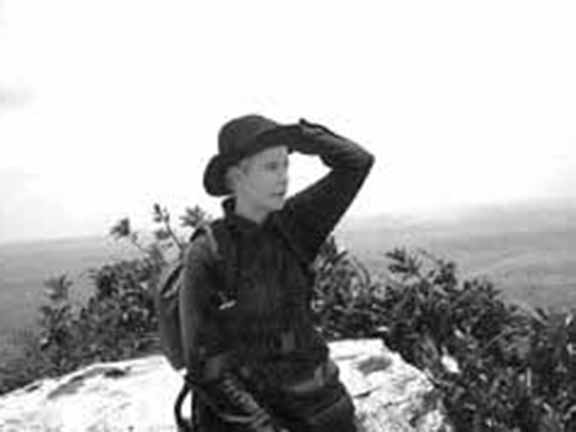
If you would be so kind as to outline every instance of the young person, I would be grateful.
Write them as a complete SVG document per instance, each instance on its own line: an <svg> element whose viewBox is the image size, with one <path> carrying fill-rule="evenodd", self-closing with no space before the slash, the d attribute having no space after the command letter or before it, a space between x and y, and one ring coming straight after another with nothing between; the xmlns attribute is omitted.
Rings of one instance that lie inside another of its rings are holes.
<svg viewBox="0 0 576 432"><path fill-rule="evenodd" d="M184 282L180 302L183 339L189 376L198 394L195 413L200 431L232 431L355 432L353 402L338 377L338 367L329 359L327 343L313 326L310 302L314 279L308 270L321 246L355 198L374 162L374 156L357 144L332 132L325 127L302 120L296 124L282 125L259 115L248 115L228 121L219 132L219 153L209 161L204 174L204 185L208 195L224 197L222 222L236 252L234 266L235 296L224 301L215 295L221 282L211 269L209 239L205 236L198 236L188 248L185 259ZM294 151L309 155L317 155L331 170L325 176L290 198L285 197L288 187L289 154Z"/></svg>

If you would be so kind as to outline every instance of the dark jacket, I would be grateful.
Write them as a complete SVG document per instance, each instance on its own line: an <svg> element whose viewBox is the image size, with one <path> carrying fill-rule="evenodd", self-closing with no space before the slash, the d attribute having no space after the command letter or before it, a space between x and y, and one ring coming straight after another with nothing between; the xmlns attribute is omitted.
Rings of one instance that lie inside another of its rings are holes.
<svg viewBox="0 0 576 432"><path fill-rule="evenodd" d="M206 238L200 237L188 247L185 262L185 283L181 293L181 307L185 350L189 367L201 381L206 377L206 360L231 351L237 363L250 365L270 383L281 385L297 381L327 359L328 351L327 344L313 326L310 305L313 283L306 273L305 265L313 262L321 246L355 198L374 162L374 156L354 142L325 131L309 138L297 146L305 153L318 155L331 170L324 177L287 200L282 210L270 213L261 225L234 213L234 198L228 198L223 202L224 222L237 251L237 293L235 305L224 313L218 310L214 297L217 281L210 266L210 250ZM219 370L209 372L209 380L216 379L223 372ZM291 334L290 347L286 349L283 336Z"/></svg>

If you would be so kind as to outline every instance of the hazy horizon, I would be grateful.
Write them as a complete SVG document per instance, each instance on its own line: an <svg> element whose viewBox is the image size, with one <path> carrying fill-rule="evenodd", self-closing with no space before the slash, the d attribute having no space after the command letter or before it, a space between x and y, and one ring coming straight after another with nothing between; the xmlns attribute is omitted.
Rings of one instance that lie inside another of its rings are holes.
<svg viewBox="0 0 576 432"><path fill-rule="evenodd" d="M509 295L522 302L562 306L567 301L576 303L576 206L568 203L535 205L526 204L514 206L485 208L457 217L438 219L399 219L385 215L360 222L347 219L335 230L337 243L358 258L367 266L373 275L380 275L386 272L386 253L396 247L404 247L413 251L423 249L440 257L454 260L464 276L485 274ZM88 269L138 256L140 252L126 241L115 241L111 236L99 235L91 237L72 237L48 240L0 244L0 302L3 306L0 315L0 324L11 322L14 326L0 327L0 341L8 328L19 328L18 323L23 321L22 310L26 311L26 321L31 324L38 304L42 299L43 280L66 273L73 282L75 295L84 296L91 285Z"/></svg>
<svg viewBox="0 0 576 432"><path fill-rule="evenodd" d="M403 229L411 225L418 226L445 224L452 227L456 227L459 221L466 223L477 216L487 220L491 218L491 213L515 213L522 209L526 209L532 212L542 210L544 218L552 212L570 211L569 218L576 209L576 200L570 197L562 198L553 197L545 199L517 200L504 203L487 203L471 204L458 207L448 207L438 210L415 210L393 211L367 215L352 215L346 214L337 226L336 233L350 229L357 229L369 224L386 222L387 227L393 229L395 224L399 229ZM110 226L100 232L89 232L77 234L64 233L63 235L44 237L24 237L5 241L0 238L0 246L35 244L45 242L64 242L85 239L108 239L113 240L109 233ZM144 234L152 232L151 216L146 224L138 225L132 223L132 229L140 231Z"/></svg>

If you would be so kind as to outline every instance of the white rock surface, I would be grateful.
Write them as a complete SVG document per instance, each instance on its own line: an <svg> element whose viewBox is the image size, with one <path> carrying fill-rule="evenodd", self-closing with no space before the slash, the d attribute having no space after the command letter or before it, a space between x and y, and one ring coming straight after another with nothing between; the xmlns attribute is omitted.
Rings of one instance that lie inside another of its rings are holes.
<svg viewBox="0 0 576 432"><path fill-rule="evenodd" d="M0 432L49 431L55 432L162 431L175 431L172 412L174 399L181 386L181 375L172 370L162 356L152 356L144 358L103 364L96 364L56 379L45 379L0 397ZM437 432L449 430L444 419L438 394L422 372L404 362L399 355L390 351L378 340L350 340L330 343L331 356L340 366L342 380L354 397L361 431L400 431Z"/></svg>

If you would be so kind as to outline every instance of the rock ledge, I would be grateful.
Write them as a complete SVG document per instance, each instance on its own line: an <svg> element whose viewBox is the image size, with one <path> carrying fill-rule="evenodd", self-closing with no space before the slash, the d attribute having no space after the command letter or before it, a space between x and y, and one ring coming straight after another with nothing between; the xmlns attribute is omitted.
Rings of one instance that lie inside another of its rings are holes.
<svg viewBox="0 0 576 432"><path fill-rule="evenodd" d="M181 375L172 370L162 356L157 355L143 358L111 363L98 363L59 378L41 380L0 397L0 431L8 432L47 431L72 432L147 431L175 431L172 412L174 399L181 385ZM330 344L331 356L339 365L342 379L352 395L356 404L360 430L366 432L387 431L436 432L449 431L441 405L440 396L422 372L403 361L400 355L389 350L378 339L338 341Z"/></svg>

